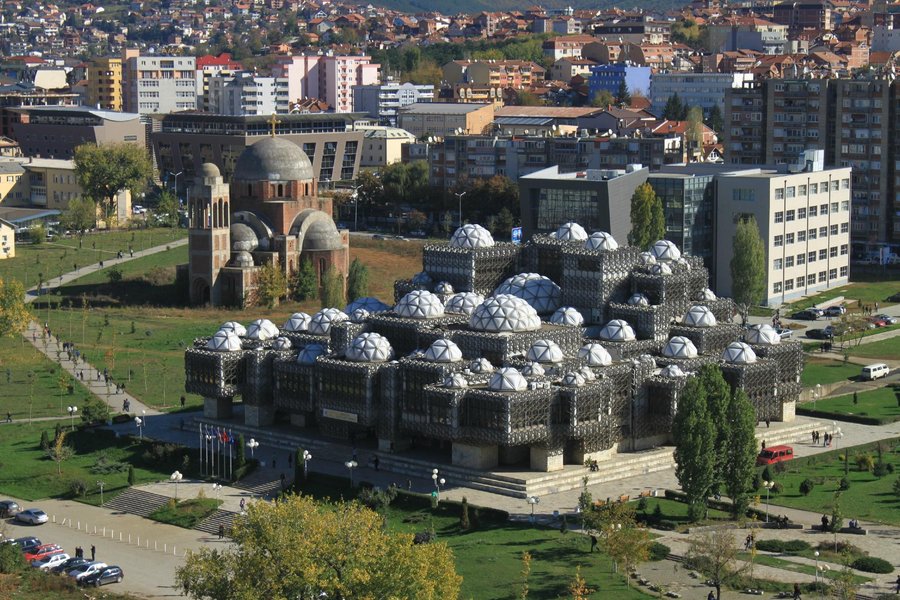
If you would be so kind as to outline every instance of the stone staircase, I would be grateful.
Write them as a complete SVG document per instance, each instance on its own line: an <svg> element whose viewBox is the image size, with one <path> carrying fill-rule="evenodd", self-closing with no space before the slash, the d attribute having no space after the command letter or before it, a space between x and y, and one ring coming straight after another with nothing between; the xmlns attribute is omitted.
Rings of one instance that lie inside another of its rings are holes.
<svg viewBox="0 0 900 600"><path fill-rule="evenodd" d="M143 517L147 517L168 502L169 497L138 489L133 488L129 488L108 502L104 503L104 507L114 510Z"/></svg>
<svg viewBox="0 0 900 600"><path fill-rule="evenodd" d="M268 499L276 498L281 491L281 484L280 479L272 479L264 470L255 472L249 477L238 481L232 484L232 487L249 492L253 496ZM290 484L293 478L289 477L286 481ZM290 475L293 475L292 469Z"/></svg>
<svg viewBox="0 0 900 600"><path fill-rule="evenodd" d="M218 509L205 519L196 525L194 529L204 532L211 535L218 536L220 526L224 527L225 534L229 536L234 519L239 514L234 512L225 510Z"/></svg>

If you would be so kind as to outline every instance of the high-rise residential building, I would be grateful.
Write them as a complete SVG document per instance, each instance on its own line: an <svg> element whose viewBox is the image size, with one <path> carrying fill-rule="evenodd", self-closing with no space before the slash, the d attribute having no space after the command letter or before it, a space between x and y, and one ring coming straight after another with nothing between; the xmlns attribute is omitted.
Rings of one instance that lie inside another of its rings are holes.
<svg viewBox="0 0 900 600"><path fill-rule="evenodd" d="M121 57L106 57L92 60L87 68L87 104L95 108L114 111L123 111L123 65Z"/></svg>
<svg viewBox="0 0 900 600"><path fill-rule="evenodd" d="M162 114L197 109L196 58L180 56L143 56L133 51L126 50L124 62L124 98L126 111L144 114Z"/></svg>
<svg viewBox="0 0 900 600"><path fill-rule="evenodd" d="M385 124L396 126L398 111L404 107L419 102L426 103L434 101L435 92L434 86L409 83L403 83L390 81L382 84L353 86L353 112L363 112Z"/></svg>
<svg viewBox="0 0 900 600"><path fill-rule="evenodd" d="M309 98L318 98L325 101L337 112L348 113L353 111L353 87L379 84L380 78L380 64L372 63L370 56L354 56L312 55L281 57L272 68L273 77L288 79L288 95L292 102Z"/></svg>
<svg viewBox="0 0 900 600"><path fill-rule="evenodd" d="M724 112L725 93L728 89L742 86L744 82L752 80L753 75L749 73L655 73L651 76L649 98L651 102L650 112L661 117L666 104L670 97L677 95L682 104L690 107L697 106L701 107L707 116L714 105Z"/></svg>
<svg viewBox="0 0 900 600"><path fill-rule="evenodd" d="M480 85L496 85L502 88L527 89L544 78L546 71L542 66L530 61L516 60L453 60L442 67L444 79L450 84L463 83L468 83Z"/></svg>
<svg viewBox="0 0 900 600"><path fill-rule="evenodd" d="M649 93L651 78L651 68L647 66L634 66L622 64L604 64L591 66L588 81L590 98L594 98L601 90L616 95L624 82L630 92L639 92L645 95Z"/></svg>
<svg viewBox="0 0 900 600"><path fill-rule="evenodd" d="M232 74L243 69L242 64L238 61L233 60L231 54L222 52L218 56L208 55L197 57L196 62L196 79L198 102L197 109L202 110L209 111L207 97L209 86L209 78L216 75L223 74Z"/></svg>
<svg viewBox="0 0 900 600"><path fill-rule="evenodd" d="M260 77L252 73L243 71L233 74L222 73L209 77L207 81L208 87L205 99L206 111L227 116L286 114L290 109L287 78Z"/></svg>

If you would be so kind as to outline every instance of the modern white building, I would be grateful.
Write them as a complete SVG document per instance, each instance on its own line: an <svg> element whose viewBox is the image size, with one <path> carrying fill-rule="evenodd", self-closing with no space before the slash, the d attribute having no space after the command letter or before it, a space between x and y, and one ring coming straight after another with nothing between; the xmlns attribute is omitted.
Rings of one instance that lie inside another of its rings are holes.
<svg viewBox="0 0 900 600"><path fill-rule="evenodd" d="M673 95L677 94L683 105L701 107L706 115L715 104L724 112L725 91L731 88L741 88L745 82L752 81L753 77L752 73L676 73L656 73L652 75L650 83L650 94L651 106L650 111L657 115L661 115L668 100Z"/></svg>
<svg viewBox="0 0 900 600"><path fill-rule="evenodd" d="M256 115L287 114L290 108L290 100L288 92L288 83L287 78L261 77L249 72L240 72L233 75L218 74L208 78L208 87L205 101L209 112L217 114L237 116Z"/></svg>
<svg viewBox="0 0 900 600"><path fill-rule="evenodd" d="M400 108L419 102L433 102L435 90L433 86L389 81L379 85L361 85L353 87L353 112L364 112L385 124L396 126L397 122L397 115Z"/></svg>
<svg viewBox="0 0 900 600"><path fill-rule="evenodd" d="M178 112L197 109L196 58L184 56L151 56L127 55L124 64L124 96L126 112L146 114Z"/></svg>
<svg viewBox="0 0 900 600"><path fill-rule="evenodd" d="M311 56L290 56L280 58L271 71L274 77L287 79L289 96L292 101L308 98L318 98L325 101L337 112L353 112L353 87L360 85L373 85L380 82L380 65L371 62L371 56L348 56L314 55Z"/></svg>

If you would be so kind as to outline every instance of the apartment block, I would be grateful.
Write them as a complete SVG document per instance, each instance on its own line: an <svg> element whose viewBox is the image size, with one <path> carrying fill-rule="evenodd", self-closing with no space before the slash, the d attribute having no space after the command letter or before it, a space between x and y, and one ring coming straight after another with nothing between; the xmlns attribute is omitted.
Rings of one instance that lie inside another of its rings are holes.
<svg viewBox="0 0 900 600"><path fill-rule="evenodd" d="M272 70L273 77L288 79L288 91L291 102L309 98L318 98L325 101L338 113L348 113L353 111L353 87L379 84L380 78L380 65L371 62L371 57L365 56L310 55L312 56L291 56L279 58Z"/></svg>
<svg viewBox="0 0 900 600"><path fill-rule="evenodd" d="M145 114L162 114L197 109L196 58L181 56L143 56L127 51L124 66L124 91L125 109L130 112Z"/></svg>
<svg viewBox="0 0 900 600"><path fill-rule="evenodd" d="M288 93L288 83L287 78L261 77L249 72L242 71L231 75L220 73L208 78L208 87L206 100L207 111L217 114L238 116L245 115L258 115L287 114L290 109L290 101Z"/></svg>
<svg viewBox="0 0 900 600"><path fill-rule="evenodd" d="M650 112L661 116L669 98L677 94L682 103L688 106L700 106L707 116L713 106L717 105L724 115L725 94L728 89L741 87L744 83L752 80L752 74L748 73L654 73L651 78L649 98L651 102Z"/></svg>
<svg viewBox="0 0 900 600"><path fill-rule="evenodd" d="M123 65L121 57L107 57L92 60L87 68L87 92L86 96L87 104L95 108L113 111L123 111Z"/></svg>
<svg viewBox="0 0 900 600"><path fill-rule="evenodd" d="M494 107L490 104L448 103L415 103L400 109L398 119L398 126L419 138L426 136L447 136L463 133L473 135L480 135L494 120Z"/></svg>
<svg viewBox="0 0 900 600"><path fill-rule="evenodd" d="M526 89L531 87L536 82L545 78L546 70L535 62L518 60L454 60L443 66L444 80L451 84L462 83L469 83L479 85L497 86L501 88Z"/></svg>
<svg viewBox="0 0 900 600"><path fill-rule="evenodd" d="M379 120L379 122L393 126L397 125L397 115L399 110L404 107L419 102L426 103L434 101L435 91L433 86L419 84L394 82L390 81L385 83L373 85L361 85L353 87L353 112L361 112Z"/></svg>

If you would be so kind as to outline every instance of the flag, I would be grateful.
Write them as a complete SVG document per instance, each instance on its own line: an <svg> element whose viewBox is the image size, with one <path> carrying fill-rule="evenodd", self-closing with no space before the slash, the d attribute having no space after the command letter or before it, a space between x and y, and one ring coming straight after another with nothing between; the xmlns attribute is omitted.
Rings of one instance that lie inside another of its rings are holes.
<svg viewBox="0 0 900 600"><path fill-rule="evenodd" d="M224 444L228 444L230 440L229 436L226 429L222 429L222 441Z"/></svg>
<svg viewBox="0 0 900 600"><path fill-rule="evenodd" d="M235 445L236 441L235 437L233 434L233 430L229 432L230 442L233 445Z"/></svg>

